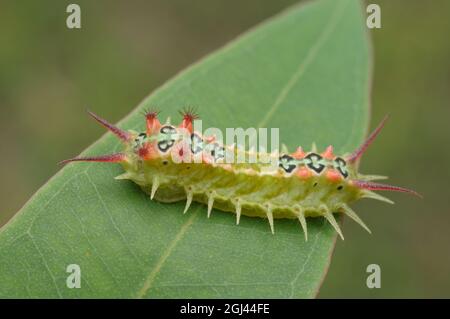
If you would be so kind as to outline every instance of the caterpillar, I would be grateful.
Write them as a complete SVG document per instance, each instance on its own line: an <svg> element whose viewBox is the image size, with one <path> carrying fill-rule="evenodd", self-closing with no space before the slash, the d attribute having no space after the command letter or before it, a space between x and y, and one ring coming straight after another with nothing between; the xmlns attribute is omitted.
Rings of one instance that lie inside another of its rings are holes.
<svg viewBox="0 0 450 319"><path fill-rule="evenodd" d="M151 198L161 202L171 202L186 200L185 214L193 201L207 205L208 219L213 208L236 214L236 224L239 224L241 215L268 219L271 232L274 233L274 219L280 218L297 219L302 227L306 242L308 238L306 218L322 216L331 224L342 239L344 237L333 213L345 214L371 233L370 229L350 207L350 203L362 198L369 198L393 204L393 201L373 191L391 191L408 193L421 197L417 192L406 188L373 182L387 177L375 175L363 175L358 172L358 161L382 129L388 117L385 117L364 143L353 152L339 156L335 155L331 145L319 153L314 145L310 151L304 151L300 146L293 152L257 153L257 156L276 156L276 166L259 163L226 163L225 158L226 153L249 155L251 151L245 151L233 145L228 146L217 142L214 136L205 137L194 130L193 123L199 116L191 110L181 111L182 121L178 126L172 125L169 118L163 125L158 118L158 111L153 110L145 112L146 132L125 131L88 111L94 119L118 137L124 143L124 150L119 153L90 157L76 157L62 161L63 164L76 161L120 163L126 172L115 178L121 180L130 180L140 186ZM192 161L193 158L201 161Z"/></svg>

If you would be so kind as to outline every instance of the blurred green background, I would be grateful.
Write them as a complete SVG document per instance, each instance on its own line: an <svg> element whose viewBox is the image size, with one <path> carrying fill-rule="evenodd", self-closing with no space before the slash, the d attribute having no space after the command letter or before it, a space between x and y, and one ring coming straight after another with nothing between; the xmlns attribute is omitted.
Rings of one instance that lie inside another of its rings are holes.
<svg viewBox="0 0 450 319"><path fill-rule="evenodd" d="M84 108L89 107L114 123L133 109L145 96L188 65L221 46L252 26L277 13L297 1L226 0L116 1L76 1L82 9L82 29L70 30L65 27L66 6L73 1L24 1L0 0L0 140L1 144L0 173L3 181L0 187L0 225L4 224L60 167L55 164L59 161L77 154L105 132L87 117ZM345 242L338 241L328 275L318 297L415 297L450 297L450 170L447 165L450 161L450 1L372 0L382 8L382 28L371 32L374 50L374 70L372 100L372 127L388 112L391 116L389 123L363 160L362 172L389 175L392 183L412 187L426 196L422 201L399 193L389 196L397 202L395 206L371 201L358 202L355 207L374 232L370 236L349 219L344 222ZM366 266L373 263L380 264L382 272L380 289L367 289L366 284Z"/></svg>

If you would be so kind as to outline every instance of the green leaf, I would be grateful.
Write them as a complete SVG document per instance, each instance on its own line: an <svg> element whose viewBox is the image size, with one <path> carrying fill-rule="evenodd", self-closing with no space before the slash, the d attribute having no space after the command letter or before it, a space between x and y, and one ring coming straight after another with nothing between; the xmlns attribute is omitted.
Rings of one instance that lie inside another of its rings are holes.
<svg viewBox="0 0 450 319"><path fill-rule="evenodd" d="M134 183L112 179L122 171L118 164L74 163L65 167L41 188L0 234L0 297L133 297L156 298L229 297L264 298L315 297L327 271L337 234L322 218L308 219L309 241L305 243L300 224L293 220L275 220L275 235L271 234L267 220L242 217L240 226L235 226L235 215L214 210L209 220L204 206L194 204L188 214L182 215L184 203L164 204L152 201ZM163 115L176 118L178 109L187 105L195 105L202 116L204 129L208 127L279 127L282 141L292 148L302 144L307 150L314 140L320 148L332 143L337 153L351 151L363 138L368 125L368 105L370 60L364 20L360 3L354 0L323 0L297 6L264 23L182 73L148 97L119 126L143 131L144 120L139 111L154 105L163 110ZM109 132L83 153L93 155L118 151L122 146ZM70 263L81 266L81 289L70 289L66 287L67 267Z"/></svg>

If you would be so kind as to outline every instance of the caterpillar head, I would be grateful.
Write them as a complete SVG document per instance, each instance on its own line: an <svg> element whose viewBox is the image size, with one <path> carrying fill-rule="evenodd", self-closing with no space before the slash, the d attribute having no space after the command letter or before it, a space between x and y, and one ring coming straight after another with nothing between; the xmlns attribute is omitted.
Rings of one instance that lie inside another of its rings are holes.
<svg viewBox="0 0 450 319"><path fill-rule="evenodd" d="M141 133L135 136L131 149L143 160L149 160L168 155L177 142L189 139L193 131L193 121L199 117L197 115L191 107L180 112L183 117L182 121L177 128L170 124L170 119L167 120L166 123L162 124L157 117L159 111L149 111L145 114L146 120L146 133ZM178 151L183 153L183 148Z"/></svg>
<svg viewBox="0 0 450 319"><path fill-rule="evenodd" d="M105 127L120 139L125 144L125 151L120 153L96 156L92 157L77 157L65 160L59 163L64 164L75 161L112 162L124 162L128 160L132 157L137 156L143 160L148 160L157 158L168 151L178 139L177 136L189 135L193 133L193 121L199 117L192 108L187 108L180 112L183 117L182 121L177 128L170 124L170 118L162 125L158 118L159 110L150 110L145 113L146 125L146 132L140 133L132 131L127 131L123 130L101 118L97 115L90 111L87 112L99 123Z"/></svg>

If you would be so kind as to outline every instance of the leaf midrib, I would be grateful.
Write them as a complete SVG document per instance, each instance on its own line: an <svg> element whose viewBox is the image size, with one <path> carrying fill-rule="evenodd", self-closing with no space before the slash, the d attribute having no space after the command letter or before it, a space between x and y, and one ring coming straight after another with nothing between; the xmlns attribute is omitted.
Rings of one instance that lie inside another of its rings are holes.
<svg viewBox="0 0 450 319"><path fill-rule="evenodd" d="M291 90L294 86L302 77L307 67L313 62L316 57L318 52L329 37L331 35L335 25L338 23L344 11L344 9L348 2L344 5L338 5L344 2L338 2L337 6L329 20L328 24L326 25L315 43L309 50L307 54L305 59L301 61L298 67L289 80L281 89L280 93L277 97L275 101L269 109L265 116L259 123L257 126L259 128L267 124L272 117L275 112L280 106L286 98Z"/></svg>
<svg viewBox="0 0 450 319"><path fill-rule="evenodd" d="M191 216L187 220L180 228L180 229L174 238L170 243L167 248L158 260L146 279L143 286L139 291L136 297L138 298L142 298L146 295L147 291L151 288L157 275L163 266L165 262L175 248L178 242L182 239L189 228L194 222L198 215L200 208L198 207L195 211L191 213Z"/></svg>

